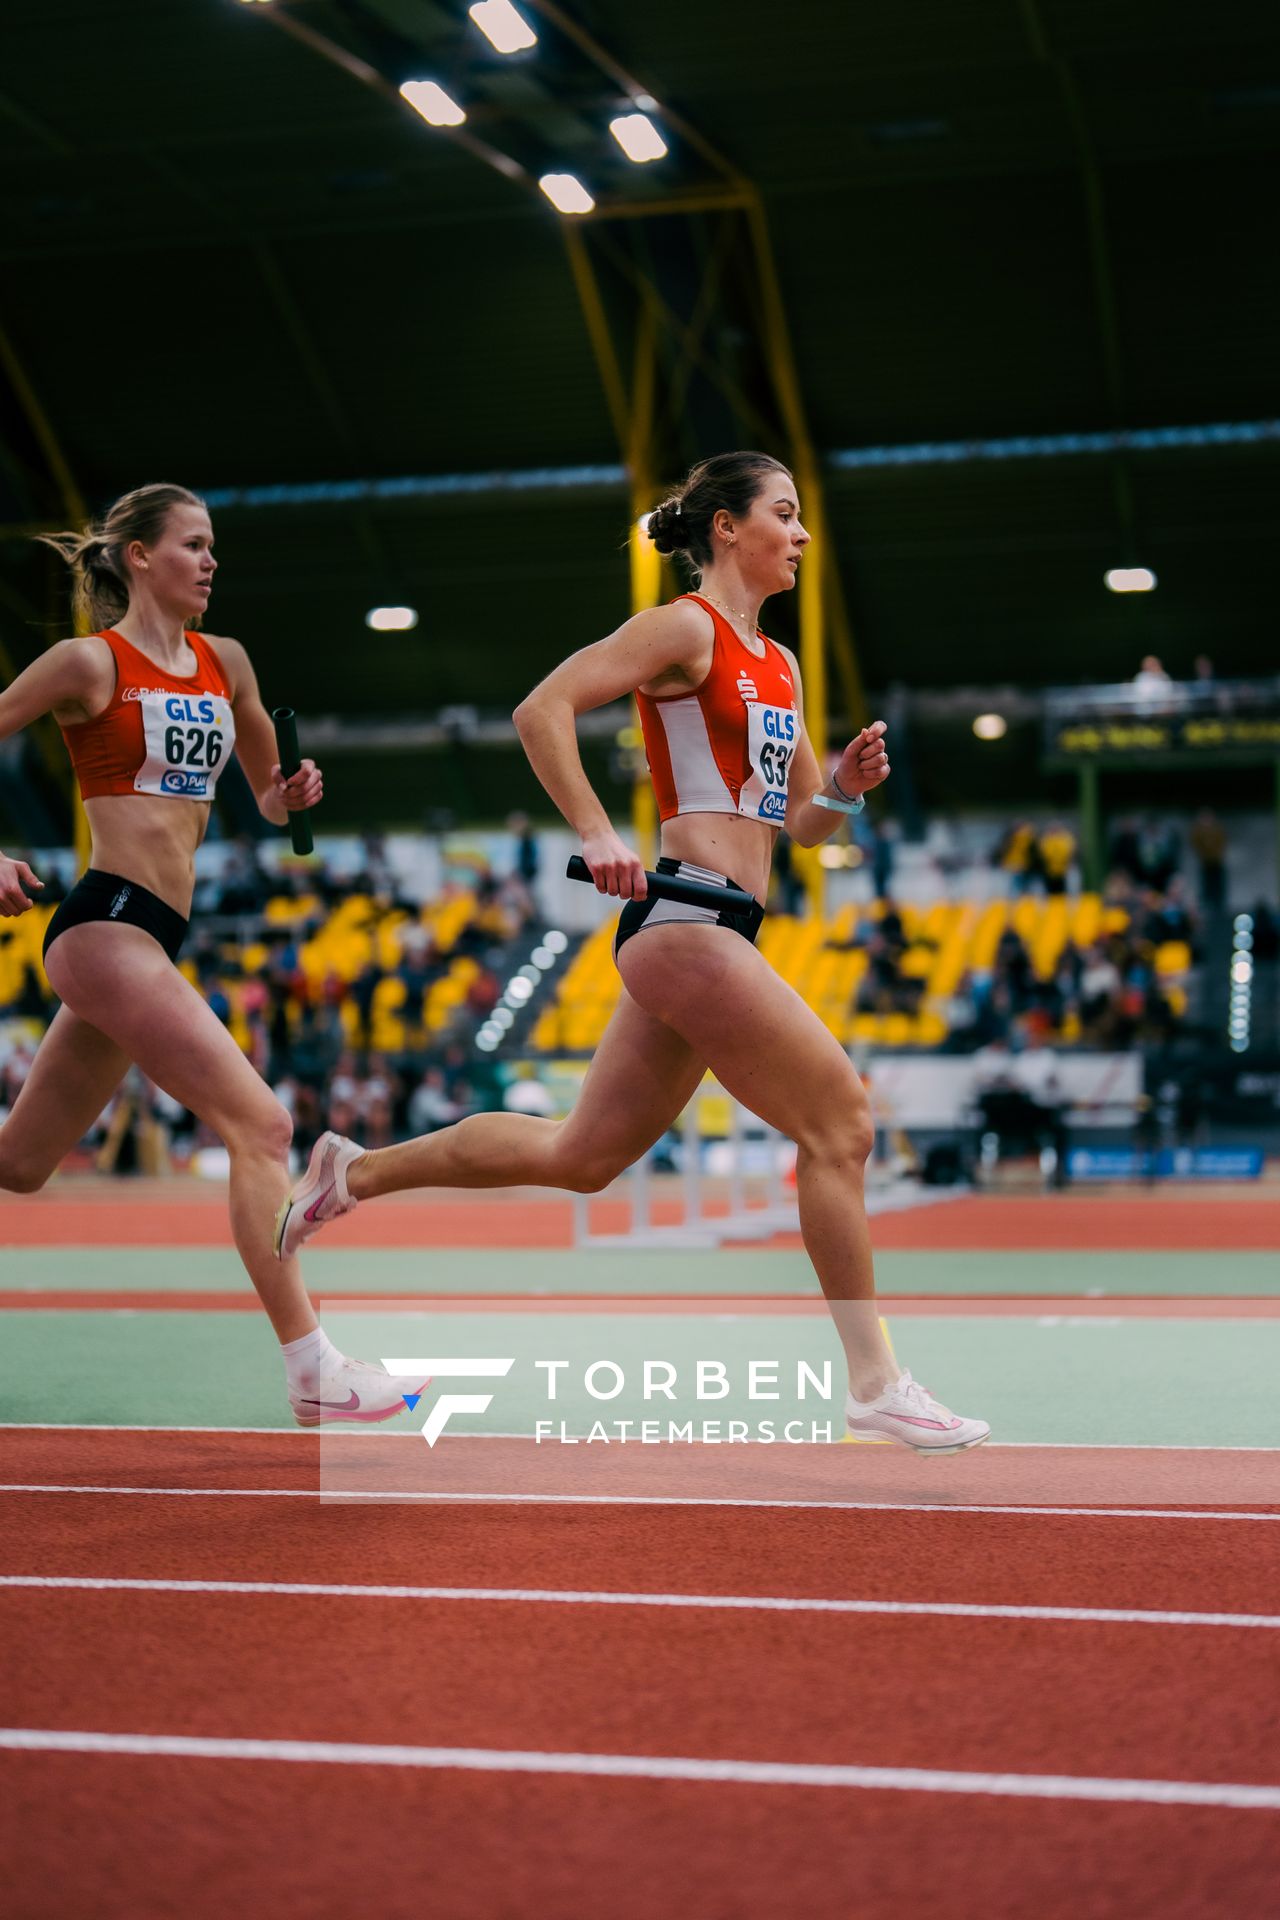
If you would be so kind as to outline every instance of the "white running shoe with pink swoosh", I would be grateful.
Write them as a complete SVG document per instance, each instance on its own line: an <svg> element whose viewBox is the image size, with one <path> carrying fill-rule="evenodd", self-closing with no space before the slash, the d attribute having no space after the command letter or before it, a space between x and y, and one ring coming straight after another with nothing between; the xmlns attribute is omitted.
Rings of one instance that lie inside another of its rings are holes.
<svg viewBox="0 0 1280 1920"><path fill-rule="evenodd" d="M411 1408L430 1381L420 1375L411 1379L393 1376L379 1366L338 1355L336 1367L314 1382L308 1394L290 1388L289 1399L296 1423L305 1428L333 1422L381 1422Z"/></svg>
<svg viewBox="0 0 1280 1920"><path fill-rule="evenodd" d="M295 1184L276 1216L274 1250L278 1259L292 1257L302 1245L331 1220L356 1208L358 1202L347 1190L346 1173L353 1161L362 1156L364 1150L354 1142L328 1130L320 1136L312 1151L306 1172Z"/></svg>
<svg viewBox="0 0 1280 1920"><path fill-rule="evenodd" d="M990 1426L982 1421L953 1414L906 1371L871 1402L858 1402L850 1393L846 1403L846 1421L849 1434L856 1439L890 1439L923 1454L948 1455L982 1444L990 1437Z"/></svg>

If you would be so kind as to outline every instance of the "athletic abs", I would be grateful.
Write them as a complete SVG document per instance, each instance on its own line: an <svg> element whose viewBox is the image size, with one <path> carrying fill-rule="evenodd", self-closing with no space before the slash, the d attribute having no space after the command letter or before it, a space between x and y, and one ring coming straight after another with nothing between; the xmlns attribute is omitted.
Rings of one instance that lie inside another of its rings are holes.
<svg viewBox="0 0 1280 1920"><path fill-rule="evenodd" d="M210 809L209 803L141 795L103 795L83 802L92 837L91 866L131 879L155 894L184 918L189 916L194 883L194 856L207 831Z"/></svg>
<svg viewBox="0 0 1280 1920"><path fill-rule="evenodd" d="M705 813L677 815L663 823L660 837L661 853L730 875L735 883L763 903L767 898L776 830L762 822L737 815Z"/></svg>

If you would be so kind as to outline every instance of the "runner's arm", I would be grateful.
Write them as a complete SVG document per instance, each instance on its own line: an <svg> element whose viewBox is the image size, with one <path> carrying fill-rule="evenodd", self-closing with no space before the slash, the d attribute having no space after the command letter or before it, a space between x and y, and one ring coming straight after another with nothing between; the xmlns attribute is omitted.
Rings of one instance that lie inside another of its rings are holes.
<svg viewBox="0 0 1280 1920"><path fill-rule="evenodd" d="M626 898L644 899L643 865L618 837L582 766L575 730L576 715L628 696L648 682L675 675L695 684L699 656L706 648L706 617L686 602L636 614L610 636L575 653L553 670L517 707L512 717L533 771L567 822L579 835L598 890Z"/></svg>
<svg viewBox="0 0 1280 1920"><path fill-rule="evenodd" d="M115 672L108 646L94 636L71 638L55 643L24 669L0 695L0 739L6 739L45 715L59 710L65 720L87 719L98 698L110 699L113 677L104 678L104 666Z"/></svg>
<svg viewBox="0 0 1280 1920"><path fill-rule="evenodd" d="M44 715L59 709L68 720L77 715L87 717L85 709L100 691L103 664L101 654L110 652L101 642L79 637L57 642L20 673L0 695L0 740L9 738ZM29 893L44 886L26 862L0 853L0 917L18 917L33 904Z"/></svg>
<svg viewBox="0 0 1280 1920"><path fill-rule="evenodd" d="M279 827L287 824L289 812L317 805L323 797L323 776L313 760L303 759L298 772L287 782L282 780L277 759L274 726L264 706L252 664L243 645L234 639L209 637L222 662L232 689L232 704L236 733L236 751L263 817Z"/></svg>
<svg viewBox="0 0 1280 1920"><path fill-rule="evenodd" d="M789 774L786 831L794 843L806 849L821 844L837 831L846 815L813 804L815 794L825 793L833 797L856 798L888 777L889 767L883 738L885 730L884 722L876 722L861 731L845 749L835 773L838 789L830 779L824 782L819 763L803 725L803 696L799 664L789 649L781 647L793 670L797 707L801 716L801 733Z"/></svg>

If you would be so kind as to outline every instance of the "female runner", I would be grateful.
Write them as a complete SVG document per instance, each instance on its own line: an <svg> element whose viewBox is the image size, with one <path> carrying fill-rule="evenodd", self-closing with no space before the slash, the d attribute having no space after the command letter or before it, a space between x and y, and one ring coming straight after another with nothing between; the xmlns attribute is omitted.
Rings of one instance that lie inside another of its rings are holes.
<svg viewBox="0 0 1280 1920"><path fill-rule="evenodd" d="M276 1247L286 1259L323 1224L367 1197L425 1185L476 1187L536 1184L598 1192L659 1139L690 1100L708 1066L727 1092L796 1143L800 1227L844 1346L849 1371L848 1427L934 1453L957 1452L989 1438L987 1423L954 1415L895 1365L880 1330L862 1182L873 1133L866 1092L840 1044L753 946L763 909L739 916L647 897L643 864L615 833L582 768L575 737L576 715L636 693L662 821L662 870L738 887L764 901L777 829L804 846L816 846L889 770L882 722L865 729L846 748L827 786L803 728L800 673L794 656L762 635L756 621L765 597L792 589L807 541L791 473L767 455L736 452L703 462L651 517L648 532L661 553L684 553L699 578L699 591L641 614L557 667L516 710L515 722L536 776L577 834L598 890L624 900L615 949L624 991L572 1112L562 1123L505 1113L474 1116L432 1135L369 1154L335 1134L324 1134L277 1220Z"/></svg>
<svg viewBox="0 0 1280 1920"><path fill-rule="evenodd" d="M322 776L310 759L286 782L274 760L274 733L243 645L194 631L209 602L216 566L210 517L198 497L177 486L155 485L126 494L90 532L47 537L74 569L77 610L101 631L56 643L0 694L0 740L52 711L70 750L92 836L92 865L51 918L43 943L47 976L61 1003L0 1136L0 1188L36 1192L100 1114L132 1063L215 1130L230 1151L230 1222L238 1250L282 1347L290 1400L298 1425L310 1426L334 1419L377 1420L405 1410L404 1394L422 1387L341 1355L318 1326L296 1260L275 1261L268 1222L287 1188L291 1120L216 1017L175 966L188 923L196 849L204 838L216 783L235 747L264 816L277 824L322 798ZM26 863L0 855L0 915L27 912L41 883Z"/></svg>

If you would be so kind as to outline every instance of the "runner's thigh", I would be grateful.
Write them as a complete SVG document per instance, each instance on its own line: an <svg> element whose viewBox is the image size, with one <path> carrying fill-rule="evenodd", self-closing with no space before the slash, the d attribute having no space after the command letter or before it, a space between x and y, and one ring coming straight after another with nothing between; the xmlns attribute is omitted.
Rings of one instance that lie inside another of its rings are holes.
<svg viewBox="0 0 1280 1920"><path fill-rule="evenodd" d="M108 1036L64 1005L59 1009L38 1048L32 1068L0 1133L0 1164L6 1177L14 1174L41 1185L94 1124L130 1066L129 1056Z"/></svg>
<svg viewBox="0 0 1280 1920"><path fill-rule="evenodd" d="M279 1123L284 1111L200 994L190 985L151 937L135 927L89 923L68 928L50 948L46 964L52 986L67 1005L98 1024L148 1077L222 1135L264 1129L284 1132Z"/></svg>
<svg viewBox="0 0 1280 1920"><path fill-rule="evenodd" d="M854 1132L870 1144L868 1101L862 1083L842 1047L796 992L778 976L752 944L730 930L678 923L644 930L624 945L619 964L630 995L652 1016L676 1030L704 1060L724 1088L758 1116L804 1147Z"/></svg>
<svg viewBox="0 0 1280 1920"><path fill-rule="evenodd" d="M706 1070L701 1056L671 1027L642 1009L624 988L613 1016L590 1065L579 1099L560 1129L559 1149L578 1170L596 1166L604 1179L632 1164L667 1131L692 1097Z"/></svg>

